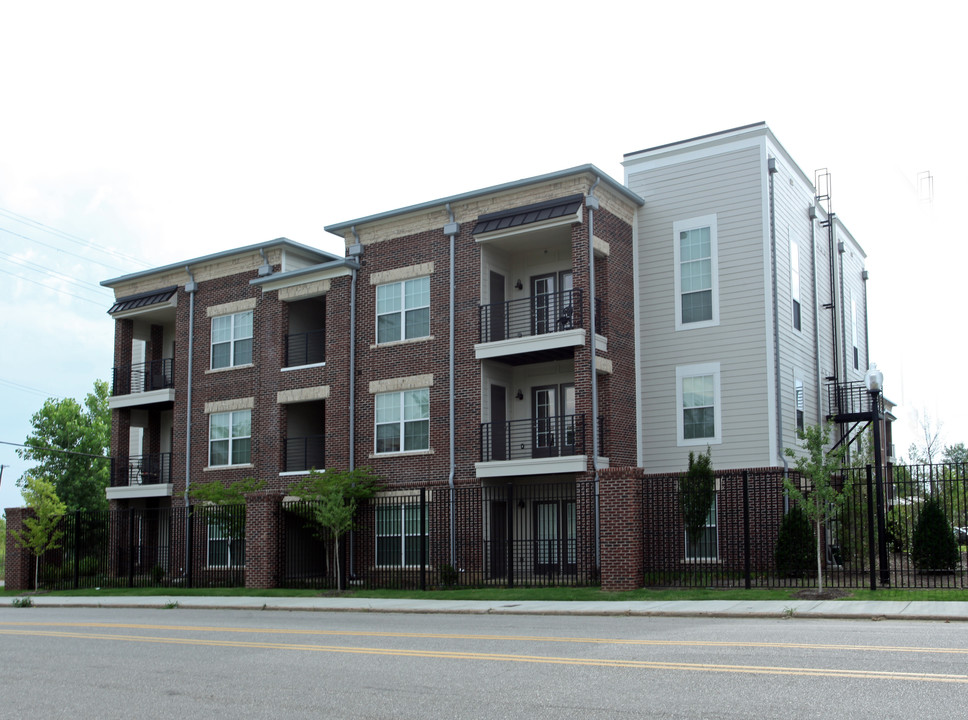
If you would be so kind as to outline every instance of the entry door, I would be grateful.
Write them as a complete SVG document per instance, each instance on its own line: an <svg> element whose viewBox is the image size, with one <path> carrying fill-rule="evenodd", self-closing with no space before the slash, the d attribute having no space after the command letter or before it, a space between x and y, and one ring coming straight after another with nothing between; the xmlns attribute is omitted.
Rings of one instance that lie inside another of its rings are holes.
<svg viewBox="0 0 968 720"><path fill-rule="evenodd" d="M537 335L554 332L557 314L555 297L557 275L553 273L532 277L531 281L532 309L532 334Z"/></svg>
<svg viewBox="0 0 968 720"><path fill-rule="evenodd" d="M552 385L550 386L536 387L532 388L532 456L536 458L558 456L558 421L557 414L558 386Z"/></svg>
<svg viewBox="0 0 968 720"><path fill-rule="evenodd" d="M486 342L504 340L507 336L507 306L505 302L505 276L491 269L489 277L489 308L488 312L489 336L483 339Z"/></svg>
<svg viewBox="0 0 968 720"><path fill-rule="evenodd" d="M490 408L491 422L490 427L491 455L490 460L507 460L507 437L508 429L506 413L506 404L507 390L503 386L492 384L490 388Z"/></svg>
<svg viewBox="0 0 968 720"><path fill-rule="evenodd" d="M489 505L490 514L489 523L489 577L494 578L506 577L507 573L507 501L491 501Z"/></svg>
<svg viewBox="0 0 968 720"><path fill-rule="evenodd" d="M573 573L577 570L576 551L576 504L573 499L563 501L540 501L534 503L534 561L536 573Z"/></svg>

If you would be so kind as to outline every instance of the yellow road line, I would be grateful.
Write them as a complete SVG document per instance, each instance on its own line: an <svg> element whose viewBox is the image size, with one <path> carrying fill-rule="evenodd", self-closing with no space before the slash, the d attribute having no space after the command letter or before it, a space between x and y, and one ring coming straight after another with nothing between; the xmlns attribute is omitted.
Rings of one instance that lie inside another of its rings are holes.
<svg viewBox="0 0 968 720"><path fill-rule="evenodd" d="M91 640L101 640L250 649L301 651L455 660L476 660L597 667L612 667L650 670L691 671L817 677L831 677L865 679L877 679L968 684L968 675L843 669L839 668L801 668L746 665L726 665L661 661L643 661L615 659L574 658L507 654L350 647L262 642L251 642L195 639L29 630L25 629L0 629L0 635L10 635Z"/></svg>
<svg viewBox="0 0 968 720"><path fill-rule="evenodd" d="M968 648L950 648L840 644L764 642L718 641L637 640L629 639L509 635L466 634L328 630L310 630L275 628L245 628L206 626L71 622L0 622L0 627L62 627L183 631L322 636L478 640L648 646L669 647L758 648L873 651L888 652L911 652L931 654L957 654L968 655Z"/></svg>

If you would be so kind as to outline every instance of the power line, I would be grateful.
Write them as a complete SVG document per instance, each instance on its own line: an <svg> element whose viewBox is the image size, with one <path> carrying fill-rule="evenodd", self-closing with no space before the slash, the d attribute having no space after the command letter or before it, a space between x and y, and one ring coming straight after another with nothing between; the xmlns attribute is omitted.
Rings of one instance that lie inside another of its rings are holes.
<svg viewBox="0 0 968 720"><path fill-rule="evenodd" d="M78 279L36 263L0 251L0 255L10 259L9 263L19 266L54 277L78 286L83 290L91 291L92 289L101 294L110 294L110 290L92 282Z"/></svg>
<svg viewBox="0 0 968 720"><path fill-rule="evenodd" d="M2 378L0 378L0 383L4 384L15 389L36 393L52 399L61 399L60 396L29 386Z"/></svg>
<svg viewBox="0 0 968 720"><path fill-rule="evenodd" d="M33 242L48 248L77 258L89 263L93 263L122 273L127 272L125 269L88 257L77 254L44 242L35 238L30 237L5 228L0 228L0 232L4 232L30 242Z"/></svg>
<svg viewBox="0 0 968 720"><path fill-rule="evenodd" d="M150 264L140 259L117 250L108 248L92 241L53 227L36 220L4 208L0 208L0 214L20 222L43 230L86 248L90 247L109 255L148 267Z"/></svg>
<svg viewBox="0 0 968 720"><path fill-rule="evenodd" d="M93 300L89 298L83 297L67 291L47 285L41 282L12 273L12 277L36 284L48 290L55 291L98 306L103 307L104 303Z"/></svg>
<svg viewBox="0 0 968 720"><path fill-rule="evenodd" d="M81 456L94 458L112 460L111 456L99 455L85 453L58 448L46 447L39 447L39 448L21 443L17 443L6 441L0 441L0 444L8 445L17 447L26 448L31 451L44 451L58 453Z"/></svg>

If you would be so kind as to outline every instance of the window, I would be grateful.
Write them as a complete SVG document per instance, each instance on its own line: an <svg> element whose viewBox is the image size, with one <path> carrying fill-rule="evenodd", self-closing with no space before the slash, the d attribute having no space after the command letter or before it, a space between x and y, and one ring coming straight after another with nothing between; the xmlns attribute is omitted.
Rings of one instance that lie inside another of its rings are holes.
<svg viewBox="0 0 968 720"><path fill-rule="evenodd" d="M682 446L716 444L721 443L720 375L719 362L698 365L682 366L676 369L676 377L678 398L677 415L678 445Z"/></svg>
<svg viewBox="0 0 968 720"><path fill-rule="evenodd" d="M213 519L208 522L208 546L207 565L211 567L241 567L245 565L245 537L232 537L231 526L232 522Z"/></svg>
<svg viewBox="0 0 968 720"><path fill-rule="evenodd" d="M851 296L851 333L853 353L853 365L854 369L859 369L858 333L857 332L857 315L856 300Z"/></svg>
<svg viewBox="0 0 968 720"><path fill-rule="evenodd" d="M687 560L697 561L702 560L710 560L714 561L718 559L718 539L716 498L712 503L699 539L694 543L689 540L688 533L685 534L685 556Z"/></svg>
<svg viewBox="0 0 968 720"><path fill-rule="evenodd" d="M429 389L423 388L401 392L379 394L375 396L375 419L376 425L375 440L377 453L403 452L425 450L429 450Z"/></svg>
<svg viewBox="0 0 968 720"><path fill-rule="evenodd" d="M253 312L251 310L234 314L213 317L211 328L211 369L216 369L230 367L252 363Z"/></svg>
<svg viewBox="0 0 968 720"><path fill-rule="evenodd" d="M210 415L209 449L209 466L226 466L248 464L251 460L251 410L240 410L223 413L217 413Z"/></svg>
<svg viewBox="0 0 968 720"><path fill-rule="evenodd" d="M386 284L377 286L377 344L429 336L430 332L430 286L429 277L422 277L399 282Z"/></svg>
<svg viewBox="0 0 968 720"><path fill-rule="evenodd" d="M718 325L718 272L716 215L710 215L674 223L675 292L676 330Z"/></svg>
<svg viewBox="0 0 968 720"><path fill-rule="evenodd" d="M793 327L797 330L801 330L800 278L799 245L796 241L791 240L790 244L791 262L791 290L793 313Z"/></svg>
<svg viewBox="0 0 968 720"><path fill-rule="evenodd" d="M427 537L427 525L425 516L422 531L420 525L420 505L414 501L406 504L386 505L377 505L376 510L376 544L377 566L412 566L421 564L421 548Z"/></svg>
<svg viewBox="0 0 968 720"><path fill-rule="evenodd" d="M796 430L804 431L804 395L803 382L800 377L795 377L794 381L795 393Z"/></svg>

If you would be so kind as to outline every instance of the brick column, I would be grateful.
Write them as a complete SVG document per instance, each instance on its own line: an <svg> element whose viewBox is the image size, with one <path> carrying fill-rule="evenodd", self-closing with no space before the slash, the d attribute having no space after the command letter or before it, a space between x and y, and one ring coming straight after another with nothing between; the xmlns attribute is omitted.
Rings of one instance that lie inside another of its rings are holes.
<svg viewBox="0 0 968 720"><path fill-rule="evenodd" d="M600 518L601 586L603 590L612 591L629 590L641 588L644 582L643 555L644 543L642 515L642 484L641 471L634 468L611 468L601 471L599 488Z"/></svg>
<svg viewBox="0 0 968 720"><path fill-rule="evenodd" d="M260 491L246 494L246 554L245 586L252 588L270 588L279 586L281 564L284 560L282 553L282 505L283 493L276 491Z"/></svg>
<svg viewBox="0 0 968 720"><path fill-rule="evenodd" d="M19 547L13 537L12 531L23 531L23 519L31 511L26 508L6 508L6 548L5 571L5 590L29 590L33 588L33 583L35 563L35 556L28 551Z"/></svg>

